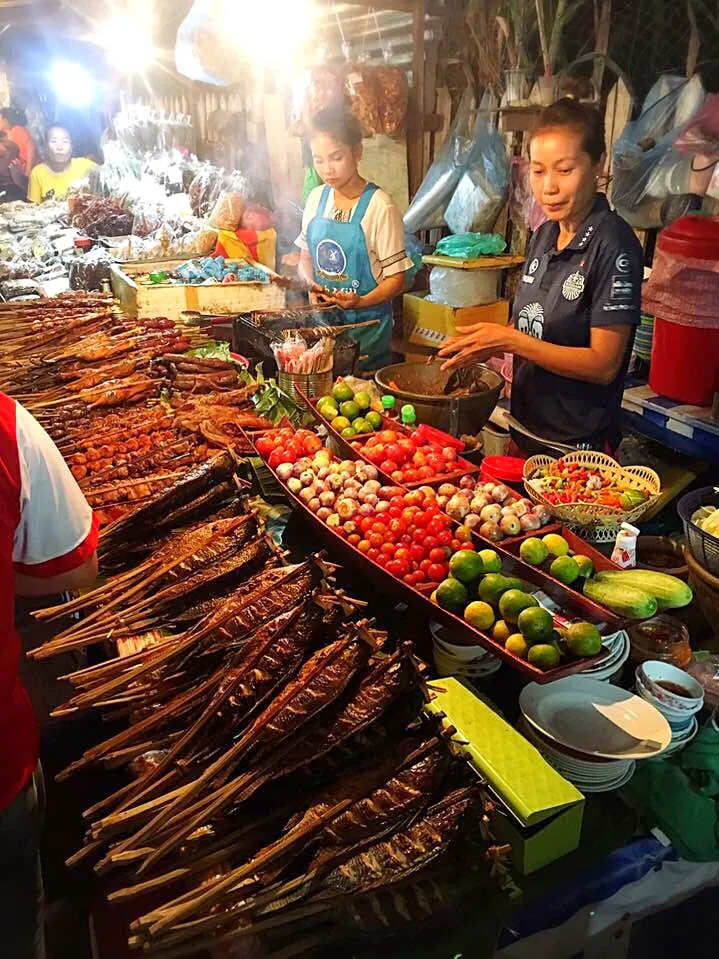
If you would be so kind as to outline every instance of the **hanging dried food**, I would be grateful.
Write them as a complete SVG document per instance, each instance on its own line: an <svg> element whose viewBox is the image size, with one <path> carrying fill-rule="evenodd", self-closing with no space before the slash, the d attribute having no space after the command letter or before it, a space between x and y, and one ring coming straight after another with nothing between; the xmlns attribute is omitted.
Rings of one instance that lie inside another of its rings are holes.
<svg viewBox="0 0 719 959"><path fill-rule="evenodd" d="M399 68L389 65L381 65L373 68L374 81L377 92L381 131L386 135L392 137L400 136L405 130L408 100L408 85L406 75Z"/></svg>
<svg viewBox="0 0 719 959"><path fill-rule="evenodd" d="M364 137L371 137L378 133L383 132L377 91L374 80L373 68L366 65L354 64L346 67L344 73L345 90L349 97L352 113L361 124Z"/></svg>

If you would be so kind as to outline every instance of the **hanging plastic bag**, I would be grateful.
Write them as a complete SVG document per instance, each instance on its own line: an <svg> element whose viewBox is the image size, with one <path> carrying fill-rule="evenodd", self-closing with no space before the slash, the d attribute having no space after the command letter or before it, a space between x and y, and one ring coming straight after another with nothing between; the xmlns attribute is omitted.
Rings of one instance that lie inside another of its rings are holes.
<svg viewBox="0 0 719 959"><path fill-rule="evenodd" d="M374 67L374 77L378 98L378 103L381 132L390 137L397 137L402 135L405 129L408 101L408 87L406 74L398 68L388 64Z"/></svg>
<svg viewBox="0 0 719 959"><path fill-rule="evenodd" d="M513 224L523 226L534 232L545 222L547 218L541 206L535 199L529 180L529 162L527 158L515 156L511 161L509 200L509 215Z"/></svg>
<svg viewBox="0 0 719 959"><path fill-rule="evenodd" d="M384 131L380 117L379 100L374 78L373 68L363 64L350 64L345 69L343 75L345 91L349 98L352 113L361 124L363 137L371 137Z"/></svg>
<svg viewBox="0 0 719 959"><path fill-rule="evenodd" d="M443 226L443 215L461 177L473 144L473 136L471 120L472 104L472 92L468 88L462 97L449 133L438 154L428 171L403 218L405 227L409 232Z"/></svg>
<svg viewBox="0 0 719 959"><path fill-rule="evenodd" d="M474 142L465 168L444 214L444 221L453 233L487 232L492 230L507 200L509 184L509 162L504 140L494 125L493 119L498 103L491 93L486 92L482 98L474 132Z"/></svg>
<svg viewBox="0 0 719 959"><path fill-rule="evenodd" d="M618 213L636 229L658 228L667 224L686 212L691 203L691 157L678 151L674 145L681 130L699 111L706 97L699 75L687 81L680 77L661 77L648 94L638 119L628 124L614 145L614 179L612 197Z"/></svg>
<svg viewBox="0 0 719 959"><path fill-rule="evenodd" d="M417 237L413 234L405 232L405 248L406 254L412 262L412 266L403 274L404 282L403 289L405 293L411 289L417 276L424 266L423 261L423 247Z"/></svg>
<svg viewBox="0 0 719 959"><path fill-rule="evenodd" d="M688 153L692 158L689 180L690 192L701 196L705 195L716 196L714 185L717 181L717 171L719 171L719 94L710 94L702 107L695 116L681 131L675 143L675 149L681 153Z"/></svg>
<svg viewBox="0 0 719 959"><path fill-rule="evenodd" d="M212 210L223 186L222 172L211 164L205 163L200 166L188 189L193 215L205 220Z"/></svg>

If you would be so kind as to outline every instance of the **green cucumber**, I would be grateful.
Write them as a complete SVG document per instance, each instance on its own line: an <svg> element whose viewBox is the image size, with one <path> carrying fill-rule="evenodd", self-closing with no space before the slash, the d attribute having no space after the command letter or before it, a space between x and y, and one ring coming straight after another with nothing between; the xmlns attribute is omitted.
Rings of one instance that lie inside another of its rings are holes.
<svg viewBox="0 0 719 959"><path fill-rule="evenodd" d="M642 619L649 618L655 615L657 611L657 601L652 595L645 591L628 585L610 581L600 581L599 576L585 581L583 591L588 598L623 617L634 619Z"/></svg>
<svg viewBox="0 0 719 959"><path fill-rule="evenodd" d="M605 571L598 574L595 578L601 583L615 583L638 589L648 593L656 599L659 610L676 609L689 605L693 598L692 590L685 582L668 574L650 570L632 569L630 570Z"/></svg>

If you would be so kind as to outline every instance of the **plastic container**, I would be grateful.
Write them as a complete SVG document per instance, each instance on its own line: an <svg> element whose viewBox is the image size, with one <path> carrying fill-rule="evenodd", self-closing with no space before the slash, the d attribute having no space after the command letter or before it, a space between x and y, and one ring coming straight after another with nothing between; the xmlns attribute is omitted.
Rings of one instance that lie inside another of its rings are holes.
<svg viewBox="0 0 719 959"><path fill-rule="evenodd" d="M656 315L654 325L649 382L652 389L658 393L682 403L703 406L711 405L714 393L719 389L719 300L710 297L710 305L703 308L716 310L716 323L698 325L674 322ZM706 262L706 274L711 276L719 256L719 217L688 215L681 218L660 233L657 244L658 251L672 258ZM675 282L682 284L682 270L676 273ZM688 317L693 313L693 303L687 302ZM686 272L698 273L693 263Z"/></svg>
<svg viewBox="0 0 719 959"><path fill-rule="evenodd" d="M628 523L622 523L619 530L611 557L612 561L618 566L623 569L633 569L636 565L636 548L640 530Z"/></svg>
<svg viewBox="0 0 719 959"><path fill-rule="evenodd" d="M628 630L631 646L630 657L636 665L650 660L665 662L684 670L691 661L692 655L689 633L686 626L676 617L666 614L661 614L650 619L632 624Z"/></svg>
<svg viewBox="0 0 719 959"><path fill-rule="evenodd" d="M498 297L498 286L501 273L500 269L486 269L467 270L451 267L432 267L429 278L430 294L429 298L431 302L444 304L455 308L485 305L494 302Z"/></svg>

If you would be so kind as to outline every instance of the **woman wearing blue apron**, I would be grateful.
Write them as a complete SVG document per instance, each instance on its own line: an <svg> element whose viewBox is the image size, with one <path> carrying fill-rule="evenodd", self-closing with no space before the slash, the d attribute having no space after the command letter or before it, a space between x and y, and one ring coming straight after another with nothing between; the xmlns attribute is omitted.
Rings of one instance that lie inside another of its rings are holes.
<svg viewBox="0 0 719 959"><path fill-rule="evenodd" d="M357 171L362 152L362 133L359 121L345 108L327 108L314 117L310 141L314 167L324 183L309 194L304 211L302 233L296 242L302 252L298 273L310 287L313 300L336 305L346 311L347 323L379 320L377 325L350 332L359 343L362 369L375 369L391 363L392 300L403 291L405 272L413 266L406 254L402 218L391 197L374 184L367 182Z"/></svg>

